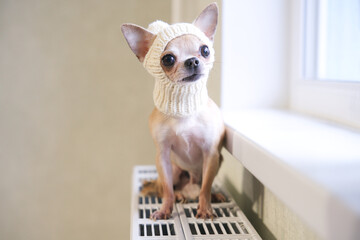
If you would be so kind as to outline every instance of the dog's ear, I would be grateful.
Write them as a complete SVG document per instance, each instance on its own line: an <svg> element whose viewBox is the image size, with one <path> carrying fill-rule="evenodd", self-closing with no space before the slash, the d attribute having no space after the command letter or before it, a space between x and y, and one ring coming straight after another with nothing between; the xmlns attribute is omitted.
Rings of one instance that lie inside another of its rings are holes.
<svg viewBox="0 0 360 240"><path fill-rule="evenodd" d="M203 10L193 23L194 25L204 32L207 37L212 41L213 41L217 25L218 19L218 7L216 3L212 3Z"/></svg>
<svg viewBox="0 0 360 240"><path fill-rule="evenodd" d="M142 63L144 59L154 40L156 36L142 27L132 24L123 24L121 27L122 32L128 44L131 49Z"/></svg>

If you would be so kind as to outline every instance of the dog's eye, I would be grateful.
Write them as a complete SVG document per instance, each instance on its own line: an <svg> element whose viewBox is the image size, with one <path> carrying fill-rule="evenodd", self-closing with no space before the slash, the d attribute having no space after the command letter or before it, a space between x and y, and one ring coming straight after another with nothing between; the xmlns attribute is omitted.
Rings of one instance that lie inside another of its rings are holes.
<svg viewBox="0 0 360 240"><path fill-rule="evenodd" d="M209 46L204 45L202 47L201 45L200 52L201 50L201 55L206 58L210 55L210 51L208 47Z"/></svg>
<svg viewBox="0 0 360 240"><path fill-rule="evenodd" d="M173 55L169 54L165 55L162 59L162 64L167 67L169 67L173 65L174 65L175 61L175 57Z"/></svg>

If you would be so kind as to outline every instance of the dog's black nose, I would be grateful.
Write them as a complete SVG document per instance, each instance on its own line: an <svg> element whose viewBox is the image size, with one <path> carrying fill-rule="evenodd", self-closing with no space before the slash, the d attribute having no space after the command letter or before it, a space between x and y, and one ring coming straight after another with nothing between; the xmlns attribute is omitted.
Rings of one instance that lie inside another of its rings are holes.
<svg viewBox="0 0 360 240"><path fill-rule="evenodd" d="M195 69L199 66L200 62L199 59L196 58L196 57L192 57L194 58L187 59L184 64L186 65L184 66L188 69Z"/></svg>

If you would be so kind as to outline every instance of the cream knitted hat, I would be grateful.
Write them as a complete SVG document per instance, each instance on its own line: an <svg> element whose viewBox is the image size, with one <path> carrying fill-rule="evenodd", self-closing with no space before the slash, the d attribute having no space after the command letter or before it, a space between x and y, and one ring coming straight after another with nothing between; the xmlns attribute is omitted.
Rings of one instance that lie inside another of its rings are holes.
<svg viewBox="0 0 360 240"><path fill-rule="evenodd" d="M191 34L196 36L208 46L211 52L214 52L213 45L209 38L198 28L192 24L186 23L181 23L170 25L161 21L155 21L149 25L148 30L149 31L157 35L149 50L144 58L143 65L151 75L155 77L155 85L153 93L153 100L158 110L167 115L175 117L185 117L195 113L201 110L203 106L207 104L208 98L207 87L206 89L207 75L194 82L176 83L168 79L160 64L160 57L169 42L175 38L185 34Z"/></svg>

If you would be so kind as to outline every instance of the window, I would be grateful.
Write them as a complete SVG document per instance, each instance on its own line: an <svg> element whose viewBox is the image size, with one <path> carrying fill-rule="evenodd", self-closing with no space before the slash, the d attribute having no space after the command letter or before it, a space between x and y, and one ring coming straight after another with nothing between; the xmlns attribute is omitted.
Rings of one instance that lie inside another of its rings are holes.
<svg viewBox="0 0 360 240"><path fill-rule="evenodd" d="M221 106L224 111L237 111L252 108L280 108L328 120L352 127L360 129L360 0L303 0L289 1L283 0L261 1L246 1L224 0L222 7L222 55L220 60L222 71Z"/></svg>
<svg viewBox="0 0 360 240"><path fill-rule="evenodd" d="M304 74L306 78L313 78L321 80L352 81L360 81L360 0L349 0L345 1L337 0L319 0L317 1L309 0L304 1L304 2L304 41L303 45L305 53L304 60Z"/></svg>
<svg viewBox="0 0 360 240"><path fill-rule="evenodd" d="M290 63L290 71L289 108L294 111L318 117L359 129L360 129L360 2L356 0L343 1L339 0L301 0L292 2L290 8Z"/></svg>

